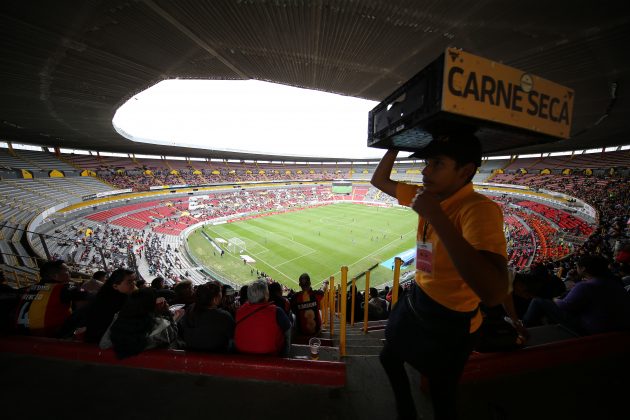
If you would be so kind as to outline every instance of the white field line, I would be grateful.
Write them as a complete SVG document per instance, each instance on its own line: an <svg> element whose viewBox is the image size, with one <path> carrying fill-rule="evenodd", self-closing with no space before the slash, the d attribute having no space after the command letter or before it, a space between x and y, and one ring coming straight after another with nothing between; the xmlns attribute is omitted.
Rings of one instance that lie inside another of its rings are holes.
<svg viewBox="0 0 630 420"><path fill-rule="evenodd" d="M317 252L317 251L310 247L299 242L293 240L293 236L292 235L290 240L288 236L283 235L276 232L269 232L276 236L278 236L287 240L294 243L302 248L304 248L308 249L308 252Z"/></svg>
<svg viewBox="0 0 630 420"><path fill-rule="evenodd" d="M297 286L299 286L298 282L293 279L285 273L277 269L277 268L261 258L257 256L256 258L276 271L282 275L292 283L296 285Z"/></svg>
<svg viewBox="0 0 630 420"><path fill-rule="evenodd" d="M326 219L332 219L338 216L324 216L319 219L319 222L327 226L350 227L356 224L355 221L347 223L339 222L326 222L325 218ZM398 235L399 234L388 228L387 229L379 230L377 231L377 235L381 233ZM409 211L408 209L402 208L396 208L395 210ZM345 217L344 215L339 217ZM404 236L408 234L403 234Z"/></svg>
<svg viewBox="0 0 630 420"><path fill-rule="evenodd" d="M371 257L381 251L381 250L386 248L398 240L400 240L401 239L397 237L397 238L371 253L348 265L348 267L355 265L362 261ZM415 229L405 234L403 234L403 238L408 235L411 234L415 234L416 230ZM324 280L328 280L328 278L325 278L318 282L319 283L314 283L314 287L315 286L322 284ZM337 277L337 274L342 274L340 273L342 272L338 271L330 275L333 276Z"/></svg>
<svg viewBox="0 0 630 420"><path fill-rule="evenodd" d="M252 239L251 241L256 243L266 250L256 254L252 252L249 253L260 261L267 265L281 274L288 280L297 286L299 286L298 282L294 280L285 273L277 269L277 268L261 258L260 259L260 254L270 251L270 249L265 247L261 245L257 242ZM228 252L228 257L241 260L242 259ZM299 258L303 257L305 255L301 255ZM214 233L214 230L210 228ZM317 251L312 251L315 252Z"/></svg>
<svg viewBox="0 0 630 420"><path fill-rule="evenodd" d="M307 256L317 252L318 251L313 250L313 251L307 253L286 261L274 267L276 269L281 266L288 263L293 261Z"/></svg>
<svg viewBox="0 0 630 420"><path fill-rule="evenodd" d="M259 253L249 253L257 259L270 267L279 273L291 282L297 286L300 284L285 273L278 269L273 265L269 263L259 256L263 253L269 252L270 250L254 240L248 239L265 249L265 250ZM302 255L296 258L300 258L304 256L309 255L312 253L317 252L315 249L310 252ZM229 253L227 254L231 257L240 260L240 258ZM290 261L286 261L279 265L285 264ZM281 236L283 235L278 235Z"/></svg>
<svg viewBox="0 0 630 420"><path fill-rule="evenodd" d="M271 250L253 239L247 238L247 241L253 242L260 247L264 249L264 250L257 253L248 252L252 255L256 256L270 251ZM213 232L213 233L218 234L218 232L214 231L215 230L211 228L207 228Z"/></svg>
<svg viewBox="0 0 630 420"><path fill-rule="evenodd" d="M298 283L285 273L276 268L280 266L292 261L316 252L318 251L275 232L270 232L273 234L290 241L304 248L309 248L309 252L275 266L260 258L260 255L272 251L253 239L248 239L263 248L265 250L258 253L249 253L253 256L279 273L298 287ZM388 247L399 239L395 239L380 248L348 265L350 267L364 260L369 258L378 253L382 250ZM342 226L348 226L353 225L357 222L345 223L347 224L325 222L324 219L330 219L337 216L325 216L320 218L319 217L319 222L329 226L333 225ZM379 233L394 234L392 230L387 229L379 231ZM313 284L313 286L317 286L322 284L324 280L328 280L329 276ZM407 233L403 234L403 238L416 232L415 228ZM218 232L214 231L209 225L205 227L218 235ZM340 272L339 270L331 275L336 277ZM406 209L402 209L398 208L397 210L409 211ZM234 258L239 258L236 256L227 254ZM262 229L260 227L255 228Z"/></svg>
<svg viewBox="0 0 630 420"><path fill-rule="evenodd" d="M264 231L265 236L272 236L270 237L276 236L288 241L292 242L302 248L304 248L304 251L309 252L315 252L318 250L315 250L308 246L294 240L292 235L289 239L289 237L279 233L267 230L261 227L257 226L253 226L249 228L251 229L249 230L255 230ZM253 241L257 243L259 242Z"/></svg>

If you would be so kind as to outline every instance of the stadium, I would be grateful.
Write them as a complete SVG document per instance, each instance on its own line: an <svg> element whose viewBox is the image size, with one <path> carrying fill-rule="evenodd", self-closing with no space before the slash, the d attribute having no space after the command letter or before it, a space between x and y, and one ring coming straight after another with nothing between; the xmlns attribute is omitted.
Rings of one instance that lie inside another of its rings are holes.
<svg viewBox="0 0 630 420"><path fill-rule="evenodd" d="M264 1L165 2L161 1L86 3L8 2L2 5L2 122L0 126L0 267L5 279L3 297L41 282L40 270L46 261L63 261L78 288L101 270L107 275L122 267L148 285L159 276L173 296L184 283L193 288L215 282L230 296L256 280L280 284L284 297L300 291L299 275L309 272L312 289L324 291L320 360L308 360L308 343L295 341L286 357L206 353L183 349L154 349L124 360L74 337L61 340L3 333L0 343L5 395L14 405L3 409L8 418L65 417L180 417L200 413L203 407L224 418L270 418L295 412L305 418L396 418L393 396L378 361L387 320L370 317L361 293L375 287L384 300L414 285L418 214L370 184L380 159L363 155L334 157L271 152L263 142L248 150L210 144L205 147L139 141L111 123L119 107L163 80L188 79L235 81L254 80L380 102L452 45L568 86L576 92L569 140L507 135L504 147L485 152L472 180L475 191L497 203L503 212L509 270L520 275L544 274L568 285L578 257L594 254L605 257L616 277L628 279L630 176L629 108L625 85L630 76L630 62L622 52L630 38L630 15L603 10L596 1L565 10L556 22L536 4L524 8L493 0L465 8L453 1L428 2ZM460 418L618 418L626 383L630 336L627 331L579 336L558 328L541 328L526 347L507 352L475 352L465 369L458 398ZM397 157L390 175L396 181L423 185L424 158ZM425 382L410 373L422 418L433 418ZM43 404L25 409L35 394Z"/></svg>

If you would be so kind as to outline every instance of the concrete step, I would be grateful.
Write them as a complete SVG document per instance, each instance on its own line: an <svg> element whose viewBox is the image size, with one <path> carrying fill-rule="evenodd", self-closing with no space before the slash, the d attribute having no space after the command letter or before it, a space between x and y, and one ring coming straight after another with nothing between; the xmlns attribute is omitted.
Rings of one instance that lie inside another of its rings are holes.
<svg viewBox="0 0 630 420"><path fill-rule="evenodd" d="M387 324L387 320L379 320L377 321L369 321L368 324L368 328L384 328ZM363 328L363 321L361 320L355 320L354 326L353 327ZM335 329L340 325L339 319L335 317L334 321ZM350 327L350 324L349 319L346 324Z"/></svg>
<svg viewBox="0 0 630 420"><path fill-rule="evenodd" d="M326 361L339 361L340 357L339 348L337 347L319 347L319 360ZM310 360L310 346L304 345L292 344L289 356L290 358L303 359Z"/></svg>
<svg viewBox="0 0 630 420"><path fill-rule="evenodd" d="M367 353L372 354L378 354L384 345L384 341L375 341L371 342L349 343L346 343L346 354L351 354L350 348L351 349L367 348L365 349L373 348L378 349L377 353L369 352ZM339 346L337 345L331 348L339 352Z"/></svg>
<svg viewBox="0 0 630 420"><path fill-rule="evenodd" d="M346 345L346 356L378 356L383 348L383 345Z"/></svg>
<svg viewBox="0 0 630 420"><path fill-rule="evenodd" d="M370 331L369 330L367 334L359 333L361 334L348 334L346 335L346 339L347 341L356 340L379 340L384 338L385 336L384 330L379 330L377 331Z"/></svg>
<svg viewBox="0 0 630 420"><path fill-rule="evenodd" d="M367 334L360 333L358 334L350 334L346 336L346 356L374 356L379 354L384 344L384 330L379 330L377 331L372 331ZM336 347L340 347L340 340L338 336L333 337L333 342Z"/></svg>
<svg viewBox="0 0 630 420"><path fill-rule="evenodd" d="M357 334L364 334L362 327L356 325L352 326L348 324L346 327L346 335ZM368 333L378 331L384 331L385 327L378 326L372 327L368 326ZM335 325L334 330L334 335L338 335L340 331L339 325ZM322 334L330 334L330 328L322 328Z"/></svg>

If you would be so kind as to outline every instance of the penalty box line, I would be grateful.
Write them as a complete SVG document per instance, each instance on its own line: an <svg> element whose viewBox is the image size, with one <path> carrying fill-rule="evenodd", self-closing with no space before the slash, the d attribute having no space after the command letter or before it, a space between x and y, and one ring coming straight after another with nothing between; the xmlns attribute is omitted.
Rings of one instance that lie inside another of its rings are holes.
<svg viewBox="0 0 630 420"><path fill-rule="evenodd" d="M276 268L278 266L274 266L258 256L256 256L257 259L263 263L267 265L272 269L279 273L291 282L297 286L299 286L299 283L293 279L288 275L282 271Z"/></svg>
<svg viewBox="0 0 630 420"><path fill-rule="evenodd" d="M259 253L248 253L255 257L260 261L279 273L292 283L299 287L299 283L293 279L289 275L276 268L278 267L271 264L260 257L260 254L267 252L272 250L265 247L254 240L248 239L248 241L254 242L266 250ZM316 252L316 250L312 250L311 252L302 255L296 258L301 258L306 255L310 255L312 253ZM228 254L231 258L241 259L235 255ZM211 229L211 230L216 234L218 233ZM285 264L287 261L279 265Z"/></svg>
<svg viewBox="0 0 630 420"><path fill-rule="evenodd" d="M283 265L293 261L307 256L317 252L316 250L312 250L312 251L306 253L292 259L285 261L278 265L273 268L275 268L279 267Z"/></svg>
<svg viewBox="0 0 630 420"><path fill-rule="evenodd" d="M271 231L258 226L251 225L249 228L254 231L258 231L261 237L267 236L273 238L275 237L277 242L284 241L288 241L293 243L303 250L305 252L314 252L318 251L310 247L294 240L292 234L290 237L280 233ZM261 245L258 241L249 238L247 239L260 245L264 248L268 250L268 248ZM275 239L271 239L272 241Z"/></svg>
<svg viewBox="0 0 630 420"><path fill-rule="evenodd" d="M246 250L248 253L254 256L258 256L260 254L271 251L270 250L270 249L261 244L255 240L247 238L247 241L253 242L254 243L263 249L263 250L257 253L249 252L251 251ZM219 232L216 231L212 228L209 229L216 235L219 235Z"/></svg>

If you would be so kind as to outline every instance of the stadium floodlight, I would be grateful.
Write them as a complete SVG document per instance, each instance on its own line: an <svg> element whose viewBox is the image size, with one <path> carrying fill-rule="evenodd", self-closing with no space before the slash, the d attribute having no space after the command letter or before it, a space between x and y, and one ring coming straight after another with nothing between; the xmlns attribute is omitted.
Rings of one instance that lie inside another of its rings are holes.
<svg viewBox="0 0 630 420"><path fill-rule="evenodd" d="M235 237L228 239L228 244L227 248L230 253L237 254L241 253L246 250L246 244L242 239Z"/></svg>

